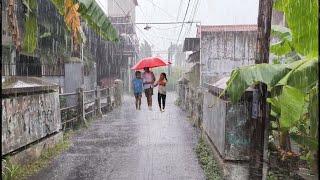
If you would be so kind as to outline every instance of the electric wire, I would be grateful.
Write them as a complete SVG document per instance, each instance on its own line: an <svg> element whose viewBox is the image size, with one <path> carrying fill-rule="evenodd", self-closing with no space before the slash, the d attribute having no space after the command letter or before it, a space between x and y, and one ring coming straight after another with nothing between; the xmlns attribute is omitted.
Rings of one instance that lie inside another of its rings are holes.
<svg viewBox="0 0 320 180"><path fill-rule="evenodd" d="M190 0L188 2L188 3L186 11L184 17L181 29L180 30L176 44L178 44L180 37L183 27L186 16L189 8L190 2Z"/></svg>

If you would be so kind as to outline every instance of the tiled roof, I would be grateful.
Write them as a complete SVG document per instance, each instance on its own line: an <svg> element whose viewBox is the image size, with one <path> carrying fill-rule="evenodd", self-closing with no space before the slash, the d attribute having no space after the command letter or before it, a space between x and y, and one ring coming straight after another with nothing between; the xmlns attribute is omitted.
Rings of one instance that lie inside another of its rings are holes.
<svg viewBox="0 0 320 180"><path fill-rule="evenodd" d="M232 31L236 32L241 31L257 31L257 25L212 25L208 26L204 25L205 26L201 26L201 31L204 32L223 32L227 31L232 32ZM200 26L197 26L197 32L199 32L199 30Z"/></svg>

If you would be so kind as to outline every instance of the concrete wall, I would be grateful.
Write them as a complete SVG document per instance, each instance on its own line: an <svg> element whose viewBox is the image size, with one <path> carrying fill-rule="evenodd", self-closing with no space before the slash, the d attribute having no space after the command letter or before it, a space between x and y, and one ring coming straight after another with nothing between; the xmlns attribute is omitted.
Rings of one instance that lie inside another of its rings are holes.
<svg viewBox="0 0 320 180"><path fill-rule="evenodd" d="M191 119L192 123L198 127L200 127L202 122L203 116L203 99L204 99L203 95L203 91L202 89L198 87L194 87L191 83L179 83L178 86L177 90L178 98L177 100L180 107L185 111L186 111Z"/></svg>
<svg viewBox="0 0 320 180"><path fill-rule="evenodd" d="M74 62L66 63L65 66L65 80L64 84L65 90L64 88L64 93L68 93L77 92L78 88L82 87L82 86L84 83L84 70L83 63L78 61L79 62ZM69 96L68 98L67 96L67 106L72 106L77 104L77 97L73 96Z"/></svg>
<svg viewBox="0 0 320 180"><path fill-rule="evenodd" d="M225 160L248 160L250 151L250 122L251 112L250 114L251 105L246 101L242 101L236 104L231 104L231 102L221 99L210 92L205 92L204 96L203 113L203 128L217 149L221 157Z"/></svg>
<svg viewBox="0 0 320 180"><path fill-rule="evenodd" d="M249 65L254 64L254 59L255 47L257 35L255 31L243 32L218 32L204 33L201 42L201 62L203 65L201 68L201 72L202 84L207 83L212 84L224 76L228 76L234 68Z"/></svg>
<svg viewBox="0 0 320 180"><path fill-rule="evenodd" d="M58 85L59 85L61 93L65 92L64 91L64 87L65 81L64 76L42 76L42 79L45 81L57 84Z"/></svg>
<svg viewBox="0 0 320 180"><path fill-rule="evenodd" d="M22 96L19 96L4 98L2 100L2 155L6 154L17 149L44 137L55 132L57 132L61 129L59 96L58 92L52 92L50 93L46 93Z"/></svg>
<svg viewBox="0 0 320 180"><path fill-rule="evenodd" d="M88 76L84 76L84 89L87 90L92 90L96 88L97 84L97 75L96 66L95 62L92 68L91 68Z"/></svg>

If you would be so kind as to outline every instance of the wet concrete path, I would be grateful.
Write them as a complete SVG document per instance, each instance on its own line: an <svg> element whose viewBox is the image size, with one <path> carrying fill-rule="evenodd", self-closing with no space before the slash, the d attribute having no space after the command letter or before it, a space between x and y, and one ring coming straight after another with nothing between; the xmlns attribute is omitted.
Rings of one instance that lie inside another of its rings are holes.
<svg viewBox="0 0 320 180"><path fill-rule="evenodd" d="M137 179L141 180L158 179L164 180L171 179L205 179L203 172L198 162L194 149L196 146L198 135L196 131L187 120L186 114L174 105L175 94L169 93L167 96L167 104L166 111L162 113L158 109L156 97L154 94L153 104L153 111L147 110L146 99L143 95L142 104L142 111L136 111L134 105L134 97L125 96L123 106L105 115L102 119L93 121L91 126L87 129L80 130L72 139L72 144L69 150L63 153L58 157L46 168L30 179L36 180L59 179L77 180L88 179L101 180L108 179L112 180L121 179Z"/></svg>

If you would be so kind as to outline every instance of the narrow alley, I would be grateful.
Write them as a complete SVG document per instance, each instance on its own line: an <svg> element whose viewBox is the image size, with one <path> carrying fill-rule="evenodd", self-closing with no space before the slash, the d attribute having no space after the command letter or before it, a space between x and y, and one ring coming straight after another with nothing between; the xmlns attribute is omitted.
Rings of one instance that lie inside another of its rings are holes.
<svg viewBox="0 0 320 180"><path fill-rule="evenodd" d="M2 78L1 107L2 114L1 141L2 179L7 180L168 180L223 180L318 179L319 175L319 112L319 98L318 15L319 3L315 0L142 0L4 0L0 3L2 20L1 73ZM164 112L158 106L158 97L166 107ZM139 103L142 94L142 110L136 110L135 105ZM149 105L152 99L153 109Z"/></svg>
<svg viewBox="0 0 320 180"><path fill-rule="evenodd" d="M121 107L106 115L101 119L94 120L88 129L84 129L77 133L72 139L72 144L69 149L58 157L54 159L52 163L33 177L28 178L33 180L52 179L75 179L79 180L84 179L187 179L205 179L203 171L198 163L194 149L196 146L199 133L187 120L186 113L173 103L176 98L174 93L169 93L167 99L167 104L166 111L162 113L158 110L156 102L156 95L153 96L153 111L148 110L144 96L141 111L136 111L134 105L134 97L128 96L124 96L124 103Z"/></svg>

